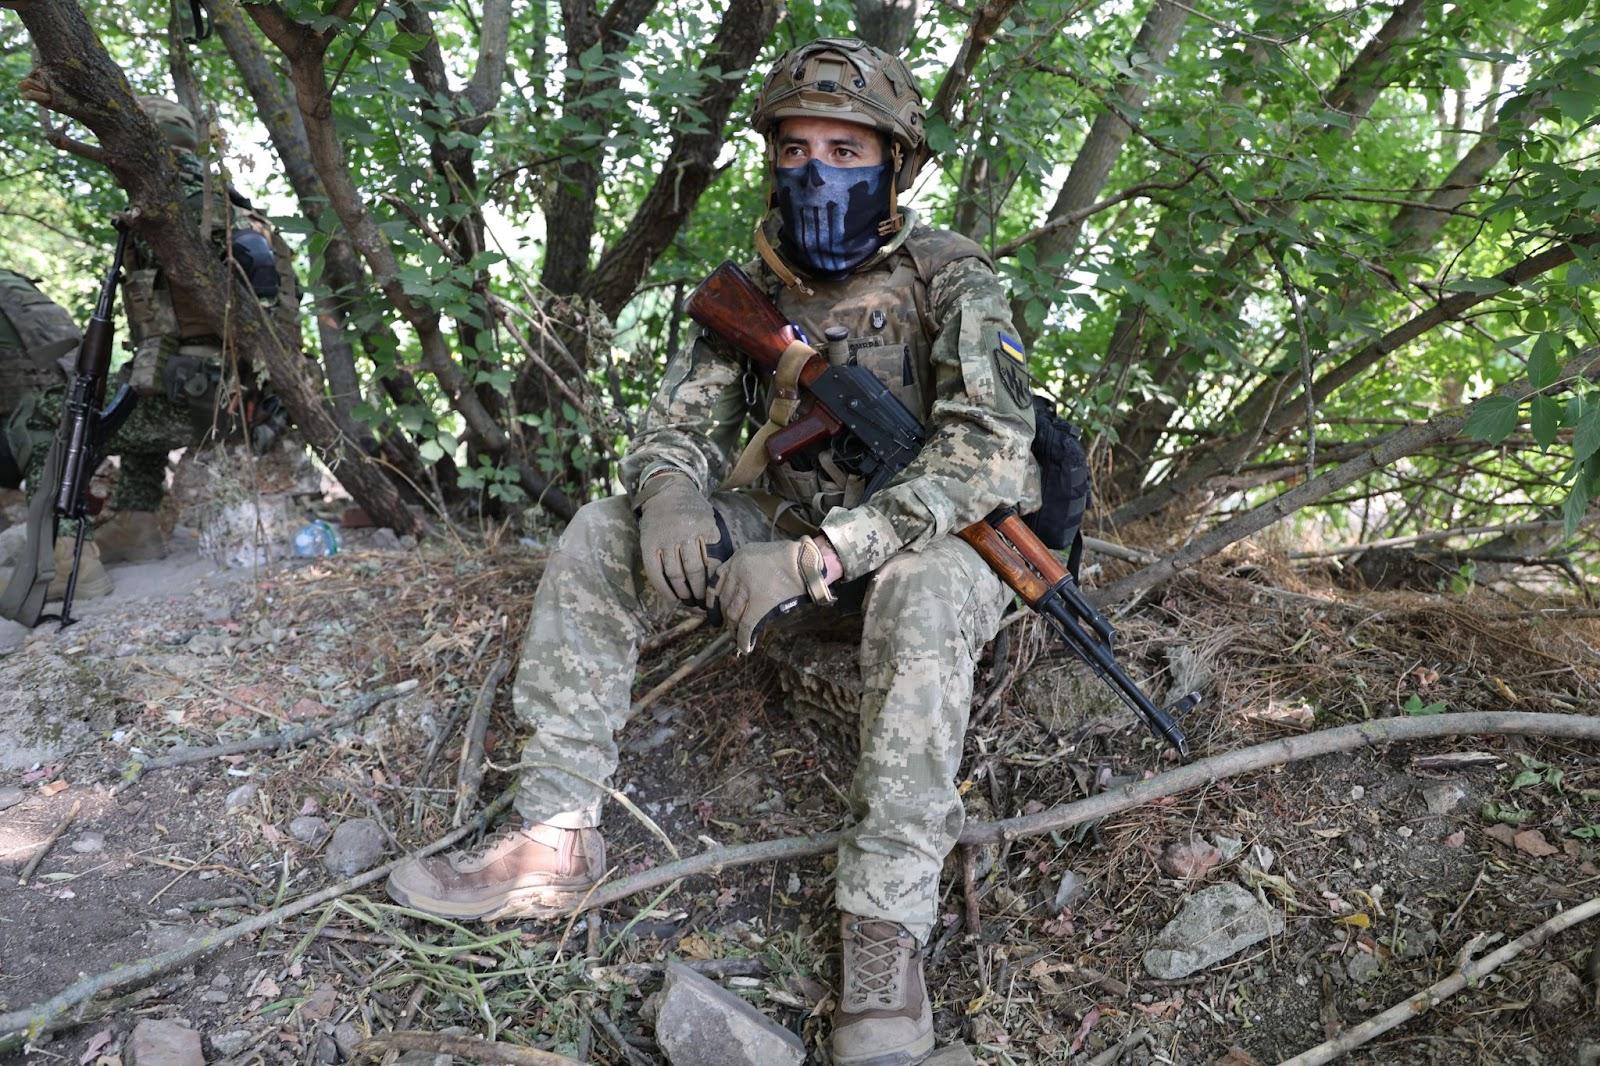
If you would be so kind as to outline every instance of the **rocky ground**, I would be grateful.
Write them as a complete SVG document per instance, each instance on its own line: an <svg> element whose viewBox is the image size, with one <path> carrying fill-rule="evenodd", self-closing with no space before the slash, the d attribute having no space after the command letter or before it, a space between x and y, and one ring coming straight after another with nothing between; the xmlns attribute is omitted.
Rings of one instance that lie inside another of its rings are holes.
<svg viewBox="0 0 1600 1066"><path fill-rule="evenodd" d="M537 543L486 548L444 537L414 549L366 530L335 557L225 570L190 549L160 563L112 570L121 590L70 628L0 636L0 1015L34 1006L79 980L165 951L305 896L449 832L460 797L462 734L486 680L513 659L542 556ZM986 1063L1278 1063L1449 975L1464 952L1482 954L1597 894L1600 772L1593 744L1470 736L1324 757L1229 779L1083 827L971 853L971 900L960 853L951 860L929 966L939 1037ZM199 1062L333 1064L351 1060L363 1039L399 1030L497 1039L596 1063L727 1061L710 1032L750 1050L751 1062L824 1061L836 963L828 859L749 865L683 881L562 922L459 927L398 909L375 886L342 895L159 977L108 992L62 1030L0 1060L153 1066ZM1249 549L1155 593L1119 622L1128 666L1158 694L1200 687L1210 698L1188 721L1199 755L1351 721L1462 710L1592 711L1600 691L1600 627L1584 605L1498 594L1357 593ZM645 871L679 854L839 828L850 770L848 645L812 637L780 639L764 659L714 659L666 690L626 730L618 786L635 807L607 812L615 877ZM1027 618L1008 626L980 669L962 788L974 820L1036 812L1172 766ZM1600 1021L1587 968L1599 923L1564 932L1346 1059L1361 1064L1600 1062ZM517 734L504 682L491 690L487 778L469 807L478 810L504 788ZM641 696L703 649L712 637L669 618L643 662ZM324 730L298 745L137 772L164 753L307 728ZM338 716L378 691L394 696L342 726ZM437 1051L394 1050L385 1061L440 1062ZM25 886L17 876L59 828Z"/></svg>

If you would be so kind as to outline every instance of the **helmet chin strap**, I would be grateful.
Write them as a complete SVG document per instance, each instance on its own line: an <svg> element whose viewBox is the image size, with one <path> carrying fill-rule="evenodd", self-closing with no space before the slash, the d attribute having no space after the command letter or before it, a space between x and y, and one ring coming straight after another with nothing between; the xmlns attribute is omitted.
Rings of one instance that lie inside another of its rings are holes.
<svg viewBox="0 0 1600 1066"><path fill-rule="evenodd" d="M889 191L888 215L878 226L878 235L886 237L898 232L904 224L904 218L898 208L898 178L905 160L899 141L894 141L892 147L893 171Z"/></svg>

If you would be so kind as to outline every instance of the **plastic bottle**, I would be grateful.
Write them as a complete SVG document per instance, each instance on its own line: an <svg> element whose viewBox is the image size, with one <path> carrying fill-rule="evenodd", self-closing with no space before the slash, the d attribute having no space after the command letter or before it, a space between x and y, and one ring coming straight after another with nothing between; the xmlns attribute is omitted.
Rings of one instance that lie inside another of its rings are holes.
<svg viewBox="0 0 1600 1066"><path fill-rule="evenodd" d="M293 539L293 550L295 555L301 557L320 557L336 555L339 549L339 540L336 530L326 521L317 518L299 530Z"/></svg>

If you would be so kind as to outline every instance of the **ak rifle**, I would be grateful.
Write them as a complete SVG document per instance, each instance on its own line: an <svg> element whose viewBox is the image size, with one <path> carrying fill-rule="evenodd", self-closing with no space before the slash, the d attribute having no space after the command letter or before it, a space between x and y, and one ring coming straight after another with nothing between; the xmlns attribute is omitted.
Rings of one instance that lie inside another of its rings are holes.
<svg viewBox="0 0 1600 1066"><path fill-rule="evenodd" d="M777 395L802 401L789 423L766 434L763 442L768 463L778 464L832 441L840 466L866 480L865 500L914 460L926 438L921 424L869 369L823 356L736 263L724 262L691 295L685 308L693 320L746 357ZM1174 717L1198 703L1198 695L1187 695L1165 710L1155 705L1117 662L1113 649L1114 629L1082 593L1071 573L1029 527L1013 506L1002 506L958 533L1029 607L1045 616L1068 647L1108 684L1154 734L1183 758L1190 754L1186 737Z"/></svg>

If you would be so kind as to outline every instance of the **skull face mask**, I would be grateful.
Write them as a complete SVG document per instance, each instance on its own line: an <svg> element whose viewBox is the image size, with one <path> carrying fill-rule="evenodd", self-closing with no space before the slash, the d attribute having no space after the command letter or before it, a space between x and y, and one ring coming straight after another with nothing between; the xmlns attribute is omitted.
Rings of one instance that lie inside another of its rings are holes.
<svg viewBox="0 0 1600 1066"><path fill-rule="evenodd" d="M812 160L802 167L776 168L778 203L783 225L781 239L786 251L818 276L833 279L841 277L870 257L883 244L878 227L888 214L891 173L890 164L846 168L834 167Z"/></svg>

